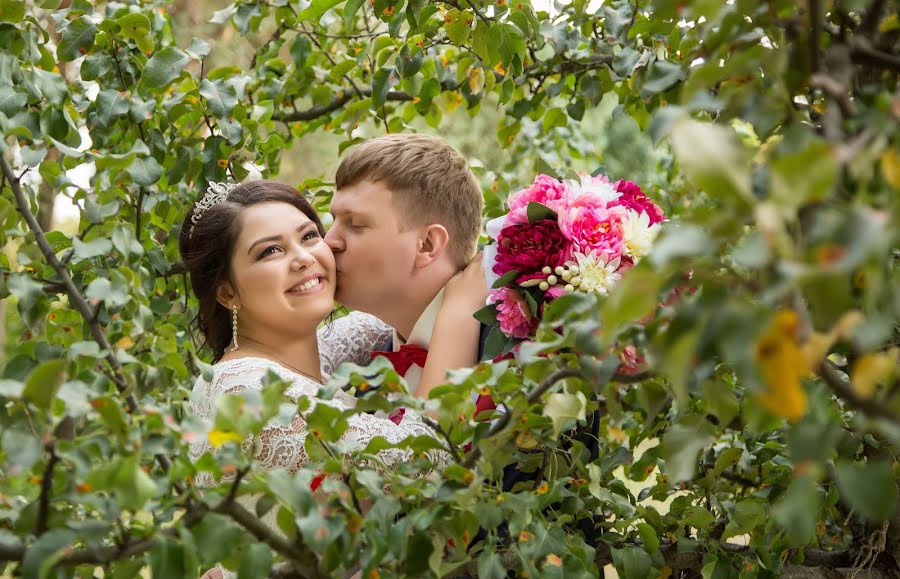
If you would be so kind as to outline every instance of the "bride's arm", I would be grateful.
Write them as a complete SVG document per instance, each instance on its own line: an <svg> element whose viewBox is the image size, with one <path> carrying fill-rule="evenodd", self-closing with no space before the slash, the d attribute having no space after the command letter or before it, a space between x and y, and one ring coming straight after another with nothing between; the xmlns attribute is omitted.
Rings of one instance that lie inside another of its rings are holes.
<svg viewBox="0 0 900 579"><path fill-rule="evenodd" d="M444 291L444 299L436 320L430 344L427 360L415 396L426 400L431 389L446 382L446 372L451 369L473 366L477 363L479 346L480 324L473 316L474 312L484 306L488 293L480 252L464 270L455 275L448 283Z"/></svg>

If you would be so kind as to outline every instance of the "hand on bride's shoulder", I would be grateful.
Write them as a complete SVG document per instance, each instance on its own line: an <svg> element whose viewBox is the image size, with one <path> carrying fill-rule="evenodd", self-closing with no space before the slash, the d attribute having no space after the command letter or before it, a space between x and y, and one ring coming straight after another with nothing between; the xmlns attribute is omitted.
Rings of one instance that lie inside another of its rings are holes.
<svg viewBox="0 0 900 579"><path fill-rule="evenodd" d="M476 311L485 305L489 290L484 272L482 255L480 251L469 263L466 268L454 275L445 286L444 295L444 302L461 307L472 312Z"/></svg>

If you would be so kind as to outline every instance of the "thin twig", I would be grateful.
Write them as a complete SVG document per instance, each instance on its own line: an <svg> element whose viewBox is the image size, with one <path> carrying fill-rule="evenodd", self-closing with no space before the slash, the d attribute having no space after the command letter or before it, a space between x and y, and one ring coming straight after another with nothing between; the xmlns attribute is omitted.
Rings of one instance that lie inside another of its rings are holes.
<svg viewBox="0 0 900 579"><path fill-rule="evenodd" d="M340 461L329 446L321 438L315 437L319 442L325 451L328 453L329 457L341 463L342 467L341 472L342 479L348 488L354 506L359 514L363 514L363 510L360 502L351 483L349 474L344 470L342 461Z"/></svg>
<svg viewBox="0 0 900 579"><path fill-rule="evenodd" d="M49 510L49 503L52 490L54 471L56 464L60 461L55 452L54 444L51 442L47 444L47 451L49 454L49 458L45 468L41 482L41 489L38 504L35 527L35 536L41 536L47 529Z"/></svg>
<svg viewBox="0 0 900 579"><path fill-rule="evenodd" d="M437 421L427 416L422 416L423 421L446 441L449 451L457 462L462 462L462 454L453 442L448 434L440 425Z"/></svg>

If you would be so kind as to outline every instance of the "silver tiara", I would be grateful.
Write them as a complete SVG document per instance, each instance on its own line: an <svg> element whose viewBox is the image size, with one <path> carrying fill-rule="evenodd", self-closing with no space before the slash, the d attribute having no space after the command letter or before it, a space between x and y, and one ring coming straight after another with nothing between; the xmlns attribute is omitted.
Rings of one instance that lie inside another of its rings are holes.
<svg viewBox="0 0 900 579"><path fill-rule="evenodd" d="M189 239L192 238L194 227L202 217L203 213L218 203L226 200L229 193L238 185L224 182L217 182L209 181L209 186L207 192L199 202L195 206L191 219L192 225L189 231Z"/></svg>

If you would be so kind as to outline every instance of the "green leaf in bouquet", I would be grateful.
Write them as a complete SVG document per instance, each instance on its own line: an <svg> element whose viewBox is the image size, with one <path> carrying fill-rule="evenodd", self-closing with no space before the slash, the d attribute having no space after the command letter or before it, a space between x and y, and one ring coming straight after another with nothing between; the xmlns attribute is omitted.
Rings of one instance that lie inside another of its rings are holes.
<svg viewBox="0 0 900 579"><path fill-rule="evenodd" d="M473 315L474 318L481 323L489 326L496 325L497 321L497 311L496 304L490 304L478 310Z"/></svg>
<svg viewBox="0 0 900 579"><path fill-rule="evenodd" d="M555 221L558 216L552 209L542 204L534 202L529 202L526 211L528 223L533 225L535 223L541 220L547 219Z"/></svg>
<svg viewBox="0 0 900 579"><path fill-rule="evenodd" d="M509 352L520 340L509 337L503 334L498 326L494 326L490 330L483 349L483 359L492 359L501 354Z"/></svg>
<svg viewBox="0 0 900 579"><path fill-rule="evenodd" d="M496 289L512 284L517 277L519 277L520 273L518 270L512 270L507 272L503 275L498 278L492 285L492 289Z"/></svg>

